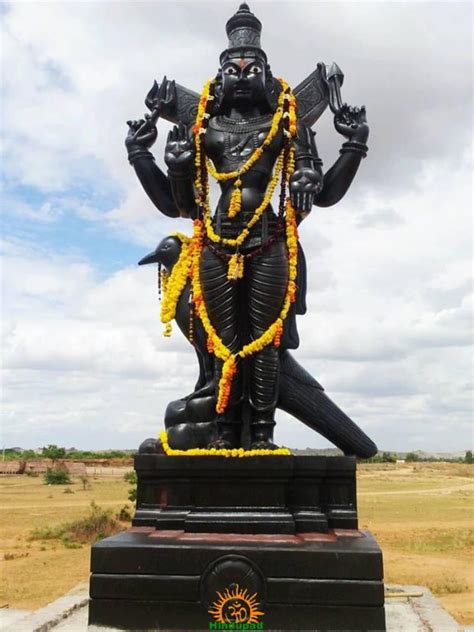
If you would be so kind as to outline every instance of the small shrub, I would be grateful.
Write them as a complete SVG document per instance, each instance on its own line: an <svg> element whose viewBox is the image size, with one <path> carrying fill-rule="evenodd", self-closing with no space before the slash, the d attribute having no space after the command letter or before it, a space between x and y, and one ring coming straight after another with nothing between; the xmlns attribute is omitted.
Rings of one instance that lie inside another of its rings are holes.
<svg viewBox="0 0 474 632"><path fill-rule="evenodd" d="M82 544L92 543L121 531L123 528L119 521L115 518L110 510L104 510L93 501L91 507L89 515L84 518L68 523L64 523L55 527L46 527L34 529L30 535L30 539L35 540L58 540L67 548L80 548Z"/></svg>
<svg viewBox="0 0 474 632"><path fill-rule="evenodd" d="M83 491L90 490L91 488L89 477L86 475L80 475L79 478L82 484L82 489Z"/></svg>
<svg viewBox="0 0 474 632"><path fill-rule="evenodd" d="M121 509L119 513L117 515L117 519L123 522L131 522L133 516L132 515L130 508L126 505L124 505Z"/></svg>
<svg viewBox="0 0 474 632"><path fill-rule="evenodd" d="M65 488L63 493L68 494L74 494L74 492L70 487L66 487L68 488Z"/></svg>
<svg viewBox="0 0 474 632"><path fill-rule="evenodd" d="M26 470L26 476L31 477L39 477L39 473L33 470Z"/></svg>
<svg viewBox="0 0 474 632"><path fill-rule="evenodd" d="M445 581L430 583L428 585L429 589L436 595L440 596L450 594L458 594L470 591L469 590L469 586L455 579L446 579Z"/></svg>
<svg viewBox="0 0 474 632"><path fill-rule="evenodd" d="M31 532L30 537L31 540L49 540L58 539L62 536L64 527L63 526L51 527L44 527L36 528Z"/></svg>
<svg viewBox="0 0 474 632"><path fill-rule="evenodd" d="M29 556L29 552L23 553L13 553L5 552L3 556L3 557L5 561L9 561L17 559L24 558Z"/></svg>
<svg viewBox="0 0 474 632"><path fill-rule="evenodd" d="M137 497L137 478L136 471L132 470L124 474L124 480L131 484L128 493L128 498L131 502L135 502Z"/></svg>
<svg viewBox="0 0 474 632"><path fill-rule="evenodd" d="M131 483L132 484L136 484L137 482L137 477L135 469L130 471L126 472L123 477L125 482Z"/></svg>
<svg viewBox="0 0 474 632"><path fill-rule="evenodd" d="M44 476L45 484L52 485L58 485L69 484L71 483L70 476L67 470L60 468L48 468Z"/></svg>

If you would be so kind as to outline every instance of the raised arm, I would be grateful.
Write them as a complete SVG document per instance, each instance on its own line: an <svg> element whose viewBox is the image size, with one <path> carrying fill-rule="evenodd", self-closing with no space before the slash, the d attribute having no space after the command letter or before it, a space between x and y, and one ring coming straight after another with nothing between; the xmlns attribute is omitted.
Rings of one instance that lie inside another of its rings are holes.
<svg viewBox="0 0 474 632"><path fill-rule="evenodd" d="M195 156L195 143L191 130L187 128L184 124L181 123L169 132L165 152L165 161L168 167L168 176L171 186L172 195L181 217L190 217L194 219L197 215L197 206L195 200L196 196L194 188Z"/></svg>
<svg viewBox="0 0 474 632"><path fill-rule="evenodd" d="M129 131L125 143L128 153L128 159L148 196L159 211L170 217L179 217L180 213L173 198L170 181L156 164L153 156L149 150L157 138L156 125L149 115L147 118L136 121L128 121Z"/></svg>
<svg viewBox="0 0 474 632"><path fill-rule="evenodd" d="M368 149L366 144L369 133L369 128L366 121L366 113L365 108L350 107L345 103L334 116L334 124L337 131L348 139L341 147L340 156L334 164L324 175L323 186L320 192L315 195L314 204L321 207L329 207L340 201L348 190L358 170L362 159L366 156Z"/></svg>

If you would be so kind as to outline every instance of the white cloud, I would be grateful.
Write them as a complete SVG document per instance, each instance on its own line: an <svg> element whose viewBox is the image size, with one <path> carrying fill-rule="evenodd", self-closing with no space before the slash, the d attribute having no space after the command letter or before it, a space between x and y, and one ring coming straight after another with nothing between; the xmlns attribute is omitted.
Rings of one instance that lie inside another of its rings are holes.
<svg viewBox="0 0 474 632"><path fill-rule="evenodd" d="M468 347L471 341L469 295L471 290L470 171L467 145L472 99L469 89L469 5L462 3L298 3L297 8L256 1L251 7L264 23L263 43L275 72L295 84L312 71L317 60L337 61L346 74L343 97L353 104L366 103L371 127L370 150L349 195L333 209L315 209L300 229L308 261L308 314L299 320L302 348L296 353L335 398L384 447L414 448L419 436L433 447L463 448L469 441ZM131 242L154 246L161 236L186 227L184 222L162 217L147 198L124 156L125 120L143 115L143 99L153 80L165 75L195 90L217 69L218 55L225 45L224 23L237 6L232 3L10 3L4 16L4 65L16 71L4 73L4 162L7 184L31 188L42 193L40 203L6 199L8 214L46 227L73 214ZM194 361L179 333L169 342L161 339L152 270L125 268L106 278L95 262L58 253L25 239L6 242L3 297L6 431L14 444L54 442L60 433L85 446L98 439L105 445L134 445L157 430L167 402L190 391L196 374ZM318 145L327 168L336 157L340 142L327 113L318 125ZM282 442L308 446L321 441L302 425L283 416L278 435ZM161 123L154 153L161 165L168 124Z"/></svg>

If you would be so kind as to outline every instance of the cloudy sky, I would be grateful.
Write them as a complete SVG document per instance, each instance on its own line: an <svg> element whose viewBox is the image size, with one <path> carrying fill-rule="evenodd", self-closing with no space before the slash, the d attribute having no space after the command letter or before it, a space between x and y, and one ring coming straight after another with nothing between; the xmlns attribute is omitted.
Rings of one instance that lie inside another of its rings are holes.
<svg viewBox="0 0 474 632"><path fill-rule="evenodd" d="M3 446L37 447L50 443L85 448L134 447L160 429L166 403L191 391L197 374L193 355L180 333L169 339L162 338L153 267L138 268L135 263L164 236L178 229L191 233L189 222L162 217L147 199L126 159L123 143L127 119L143 116L143 100L154 79L168 76L196 91L217 71L219 53L226 47L225 22L238 6L238 2L68 2L3 3L2 89L3 165L2 361ZM370 126L369 153L350 192L336 207L315 210L300 228L309 268L308 314L299 321L302 344L296 356L325 387L329 395L384 449L464 450L470 448L472 407L470 378L472 233L471 228L471 3L467 2L251 2L251 8L263 23L262 42L275 74L295 86L321 62L336 61L346 74L342 97L352 105L366 104ZM327 447L327 442L295 420L280 413L276 440L291 447ZM334 162L343 139L335 132L329 112L316 123L318 147L327 169ZM154 154L162 165L163 144L169 125L161 121Z"/></svg>

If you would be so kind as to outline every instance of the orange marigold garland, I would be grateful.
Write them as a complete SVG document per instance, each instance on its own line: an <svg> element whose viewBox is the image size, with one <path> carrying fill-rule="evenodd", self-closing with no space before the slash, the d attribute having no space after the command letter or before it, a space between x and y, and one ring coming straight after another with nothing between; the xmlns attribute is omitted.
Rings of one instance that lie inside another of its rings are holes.
<svg viewBox="0 0 474 632"><path fill-rule="evenodd" d="M297 133L296 100L288 85L280 78L281 91L271 127L262 145L256 149L243 166L237 171L222 173L217 172L213 164L205 155L202 141L207 129L214 98L214 81L209 81L205 84L199 103L194 131L196 150L195 164L196 168L195 186L199 217L194 222L193 238L183 239L183 249L179 260L166 284L166 292L169 297L165 312L166 319L175 314L179 287L184 288L187 277L191 278L192 298L196 312L202 323L206 333L208 350L223 363L215 411L222 414L227 407L231 391L233 378L237 370L238 361L254 354L271 344L280 345L285 320L295 299L298 249L298 235L295 214L290 199L286 197L287 185L295 167L295 155L292 139ZM212 324L208 314L200 280L200 262L205 238L212 242L236 248L236 252L229 257L228 279L238 279L243 277L244 255L239 253L239 248L246 240L252 227L257 223L270 203L278 181L281 176L280 204L280 218L285 221L288 256L288 286L279 316L260 337L247 344L237 353L232 353L221 340ZM278 133L281 124L283 124L284 146L276 161L273 174L262 201L239 235L232 239L225 239L216 234L212 224L208 176L209 172L218 181L236 180L228 211L229 217L235 217L241 206L241 178L261 157Z"/></svg>
<svg viewBox="0 0 474 632"><path fill-rule="evenodd" d="M217 456L241 458L260 456L291 456L290 449L283 447L275 450L265 449L258 449L246 450L243 448L234 449L200 448L194 448L186 450L174 449L169 446L167 431L160 431L159 436L164 453L169 456Z"/></svg>
<svg viewBox="0 0 474 632"><path fill-rule="evenodd" d="M177 304L190 274L191 260L191 239L187 236L181 233L175 233L174 236L178 238L182 244L180 255L170 274L165 270L161 270L161 286L163 294L160 317L165 326L163 334L166 338L172 334L172 327L171 322L175 317Z"/></svg>

